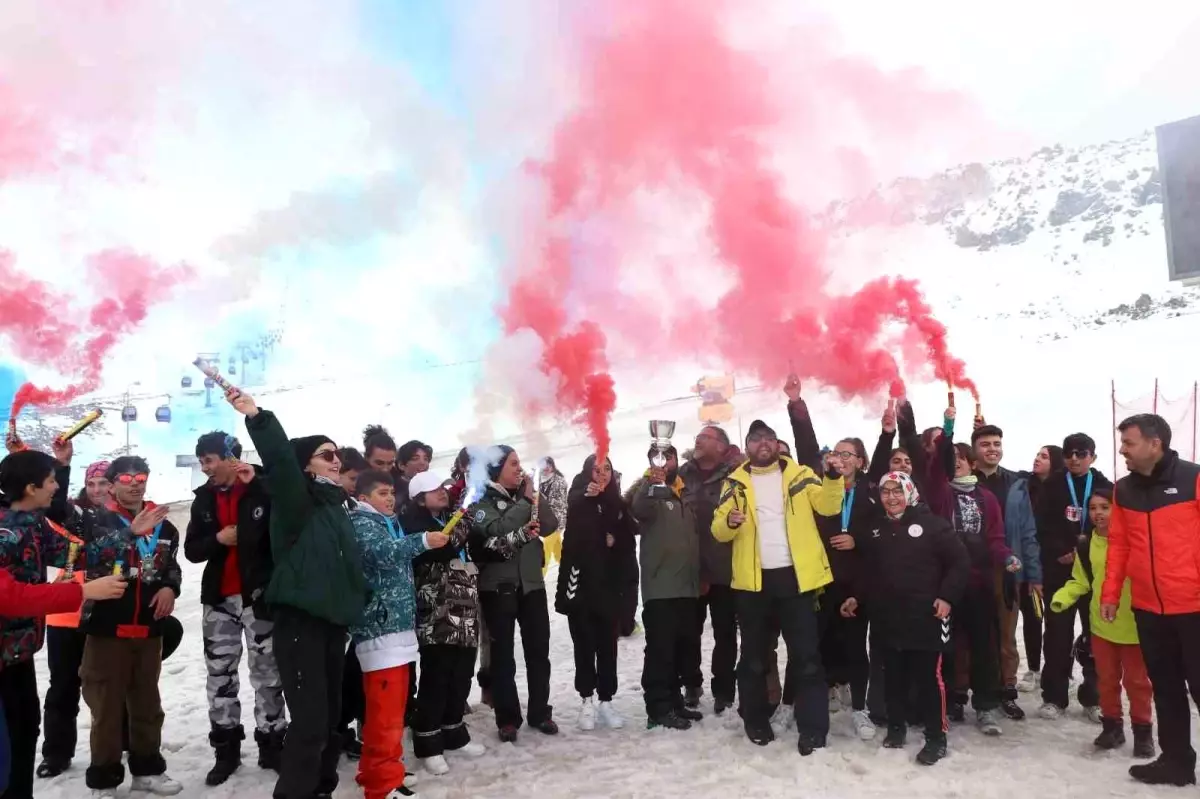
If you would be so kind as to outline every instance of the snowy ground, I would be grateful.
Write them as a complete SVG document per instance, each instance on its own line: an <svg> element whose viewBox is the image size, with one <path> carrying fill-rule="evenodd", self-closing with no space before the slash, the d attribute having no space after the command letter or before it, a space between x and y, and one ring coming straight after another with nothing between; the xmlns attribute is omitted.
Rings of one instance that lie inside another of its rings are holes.
<svg viewBox="0 0 1200 799"><path fill-rule="evenodd" d="M1090 743L1100 728L1087 722L1074 704L1067 719L1053 724L1033 717L1022 723L1006 722L1002 739L986 739L968 723L950 731L950 757L934 768L919 767L913 760L923 736L913 730L906 752L881 750L882 731L873 744L855 739L846 712L834 716L828 748L804 760L796 753L794 732L762 750L746 741L735 713L720 719L711 715L710 697L704 697L705 720L689 732L647 731L640 689L642 639L623 639L619 657L620 688L614 702L626 718L626 730L582 733L573 728L579 697L574 693L572 648L565 619L552 613L552 699L562 731L555 739L524 729L517 745L500 745L491 716L482 706L468 719L474 735L492 750L479 761L453 761L451 774L437 779L421 772L418 795L436 798L533 796L558 799L600 799L604 797L727 797L749 794L759 799L775 797L872 797L923 796L987 798L1035 797L1176 796L1184 792L1139 787L1128 779L1129 747L1113 754L1093 755ZM161 684L166 716L164 747L171 775L186 785L181 797L269 797L275 780L250 762L224 786L210 789L202 781L211 764L198 595L201 568L185 562L185 589L175 611L187 631L182 645L165 666ZM41 799L76 799L87 794L82 775L87 761L87 707L81 714L81 747L73 770L52 782L39 781L36 793ZM339 797L362 796L353 781L354 765L343 762ZM251 725L252 694L246 679L242 680L243 719ZM1034 694L1023 694L1022 705L1031 715L1038 703ZM43 660L39 676L41 691L48 684ZM523 668L518 659L518 685L523 685Z"/></svg>

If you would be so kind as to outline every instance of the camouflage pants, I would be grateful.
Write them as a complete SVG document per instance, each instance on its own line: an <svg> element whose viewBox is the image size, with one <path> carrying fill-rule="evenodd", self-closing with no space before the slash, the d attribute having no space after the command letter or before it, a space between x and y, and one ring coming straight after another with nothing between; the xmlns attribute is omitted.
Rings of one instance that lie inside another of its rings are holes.
<svg viewBox="0 0 1200 799"><path fill-rule="evenodd" d="M273 622L256 619L252 608L244 606L241 596L227 597L218 605L204 607L203 632L210 722L213 729L229 729L241 725L239 666L242 658L244 636L248 653L249 678L255 693L255 722L257 730L267 732L284 729L286 725L285 706L282 683L275 659L272 640Z"/></svg>

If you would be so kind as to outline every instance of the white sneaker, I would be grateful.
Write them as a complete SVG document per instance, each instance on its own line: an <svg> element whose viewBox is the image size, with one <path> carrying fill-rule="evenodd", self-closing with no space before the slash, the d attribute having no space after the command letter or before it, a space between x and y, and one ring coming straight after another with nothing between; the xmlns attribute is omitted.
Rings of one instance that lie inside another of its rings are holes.
<svg viewBox="0 0 1200 799"><path fill-rule="evenodd" d="M462 747L451 750L447 750L447 754L460 755L471 758L477 758L483 756L487 751L486 747L481 743L476 741L470 741Z"/></svg>
<svg viewBox="0 0 1200 799"><path fill-rule="evenodd" d="M794 708L781 703L776 709L770 721L772 729L777 736L781 736L795 727L795 717Z"/></svg>
<svg viewBox="0 0 1200 799"><path fill-rule="evenodd" d="M582 700L578 720L578 728L583 731L591 731L595 729L596 723L596 710L595 703L592 697L587 697Z"/></svg>
<svg viewBox="0 0 1200 799"><path fill-rule="evenodd" d="M1055 721L1060 719L1064 713L1063 709L1051 703L1045 703L1040 707L1038 712L1040 717L1047 720Z"/></svg>
<svg viewBox="0 0 1200 799"><path fill-rule="evenodd" d="M850 710L853 708L853 702L851 689L849 684L838 686L839 698L843 709Z"/></svg>
<svg viewBox="0 0 1200 799"><path fill-rule="evenodd" d="M852 721L856 733L861 740L866 741L871 741L875 738L877 731L874 723L870 720L868 712L863 710L853 712Z"/></svg>
<svg viewBox="0 0 1200 799"><path fill-rule="evenodd" d="M842 708L841 698L837 687L831 687L829 690L829 711L832 715L838 713Z"/></svg>
<svg viewBox="0 0 1200 799"><path fill-rule="evenodd" d="M1102 724L1102 714L1101 709L1097 706L1085 707L1085 713L1090 722L1097 724Z"/></svg>
<svg viewBox="0 0 1200 799"><path fill-rule="evenodd" d="M403 786L412 789L419 783L419 776L415 770L409 770L406 763L406 773Z"/></svg>
<svg viewBox="0 0 1200 799"><path fill-rule="evenodd" d="M113 788L107 788L103 789L93 789L90 794L93 799L115 799L117 796L117 789Z"/></svg>
<svg viewBox="0 0 1200 799"><path fill-rule="evenodd" d="M436 776L445 775L451 770L444 756L440 755L436 755L422 760L422 765L427 771Z"/></svg>
<svg viewBox="0 0 1200 799"><path fill-rule="evenodd" d="M1040 672L1030 670L1025 672L1017 686L1018 691L1024 693L1031 693L1039 689L1041 683L1040 678Z"/></svg>
<svg viewBox="0 0 1200 799"><path fill-rule="evenodd" d="M617 730L624 728L624 720L615 709L611 702L603 702L598 703L597 714L600 724L609 729Z"/></svg>
<svg viewBox="0 0 1200 799"><path fill-rule="evenodd" d="M977 726L984 735L991 736L998 736L1002 734L1003 730L999 721L999 714L997 710L986 710L977 712Z"/></svg>
<svg viewBox="0 0 1200 799"><path fill-rule="evenodd" d="M131 788L131 792L142 792L149 793L159 796L171 796L179 794L183 789L183 785L164 774L160 775L133 777Z"/></svg>

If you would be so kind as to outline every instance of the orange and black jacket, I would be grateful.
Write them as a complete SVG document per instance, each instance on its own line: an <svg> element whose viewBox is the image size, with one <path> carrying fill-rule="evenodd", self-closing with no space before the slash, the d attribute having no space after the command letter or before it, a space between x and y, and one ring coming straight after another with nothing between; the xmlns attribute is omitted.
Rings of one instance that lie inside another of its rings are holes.
<svg viewBox="0 0 1200 799"><path fill-rule="evenodd" d="M1174 451L1168 451L1150 475L1130 474L1116 483L1110 526L1108 560L1101 601L1106 604L1119 604L1123 584L1127 578L1131 581L1133 608L1159 614L1170 615L1200 612L1200 465L1180 459Z"/></svg>

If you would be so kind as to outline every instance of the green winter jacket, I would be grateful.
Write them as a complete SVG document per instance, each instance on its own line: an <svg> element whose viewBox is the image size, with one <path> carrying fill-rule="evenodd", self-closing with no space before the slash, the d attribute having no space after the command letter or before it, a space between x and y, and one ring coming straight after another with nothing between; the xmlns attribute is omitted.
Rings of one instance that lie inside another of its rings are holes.
<svg viewBox="0 0 1200 799"><path fill-rule="evenodd" d="M695 598L700 595L701 547L692 510L680 497L684 492L683 481L677 478L675 486L655 486L644 476L631 486L627 497L640 539L639 549L642 598L644 602L662 599Z"/></svg>
<svg viewBox="0 0 1200 799"><path fill-rule="evenodd" d="M1132 605L1130 580L1126 580L1123 586L1115 620L1111 623L1103 620L1100 614L1101 589L1105 580L1108 548L1108 537L1092 533L1088 550L1091 574L1090 584L1087 565L1079 554L1075 559L1070 580L1052 596L1049 608L1054 612L1064 612L1086 596L1089 600L1089 617L1092 634L1114 644L1137 645L1139 641Z"/></svg>
<svg viewBox="0 0 1200 799"><path fill-rule="evenodd" d="M367 591L353 525L344 504L345 494L340 486L311 479L297 462L291 443L273 412L261 410L246 420L247 430L263 463L265 482L273 503L269 528L274 568L265 596L268 604L295 608L332 623L348 627L360 619L365 604Z"/></svg>
<svg viewBox="0 0 1200 799"><path fill-rule="evenodd" d="M549 501L539 501L538 512L540 525L539 538L530 539L526 532L533 510L532 503L520 492L512 493L495 483L489 483L482 498L468 509L467 515L470 521L472 558L480 569L479 592L498 591L502 586L519 587L524 594L544 589L543 566L544 550L541 540L558 529L558 520Z"/></svg>

